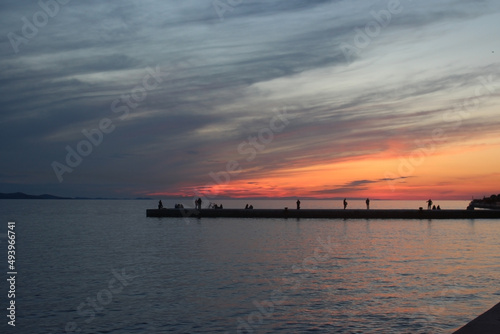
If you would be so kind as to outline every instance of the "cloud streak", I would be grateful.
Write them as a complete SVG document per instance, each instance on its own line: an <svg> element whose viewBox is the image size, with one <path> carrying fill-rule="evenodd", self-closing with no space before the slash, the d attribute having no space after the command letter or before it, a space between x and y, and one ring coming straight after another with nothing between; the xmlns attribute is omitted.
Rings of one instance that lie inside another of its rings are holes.
<svg viewBox="0 0 500 334"><path fill-rule="evenodd" d="M25 17L33 23L33 14L42 9L38 5L4 1L0 29L0 103L0 133L2 137L0 191L50 192L70 196L88 195L109 196L167 192L179 194L210 182L209 173L222 170L229 159L241 160L243 170L233 182L259 182L272 176L277 178L274 184L282 193L300 191L313 193L333 191L358 193L383 184L384 172L365 179L348 174L339 175L339 186L308 189L306 185L294 187L278 178L299 177L302 170L383 156L394 160L386 168L397 170L398 157L407 155L418 146L415 141L428 139L434 129L443 129L444 141L437 143L436 154L444 154L439 150L460 147L467 140L480 142L494 135L499 127L494 107L498 102L498 90L493 90L459 126L445 117L478 88L478 78L493 76L495 86L500 78L500 63L490 40L484 36L498 33L499 5L494 1L471 2L450 0L437 4L431 1L400 1L401 11L348 63L340 47L343 42L353 44L357 29L374 20L373 14L387 9L389 1L244 1L220 20L210 1L159 2L106 1L67 2L26 44L20 44L16 54L8 37L11 32L21 36ZM117 119L110 105L130 92L142 79L147 68L157 66L162 69L162 84L148 95L103 141L62 184L51 169L51 162L64 160L66 145L75 146L82 138L82 130L95 128L103 118ZM245 161L237 146L268 126L274 109L287 108L294 118L253 161Z"/></svg>

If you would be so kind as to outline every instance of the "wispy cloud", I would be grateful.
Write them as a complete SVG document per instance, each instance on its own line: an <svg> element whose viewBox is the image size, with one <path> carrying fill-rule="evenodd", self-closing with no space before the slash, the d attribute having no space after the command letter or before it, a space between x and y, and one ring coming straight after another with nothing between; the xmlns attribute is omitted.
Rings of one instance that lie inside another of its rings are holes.
<svg viewBox="0 0 500 334"><path fill-rule="evenodd" d="M15 52L8 37L9 32L23 37L24 16L33 23L33 14L42 9L36 4L5 1L2 5L0 33L4 37L0 43L0 134L3 140L0 185L5 191L20 190L71 195L96 191L107 194L117 189L158 192L167 189L187 189L206 184L209 172L222 170L229 159L244 160L239 180L250 182L289 170L323 165L385 153L395 156L411 152L417 140L424 140L436 127L445 130L444 146L460 146L465 136L469 140L492 136L500 125L494 114L499 92L492 94L458 127L443 118L457 103L474 94L478 78L490 75L500 79L500 63L490 37L498 33L499 4L494 1L401 2L401 10L379 34L348 63L340 47L342 43L354 43L356 31L375 19L373 14L387 9L387 1L244 1L220 21L211 1L164 2L150 0L139 3L130 1L105 1L69 2ZM65 145L75 146L82 138L81 130L97 127L101 119L115 117L110 105L141 82L146 68L157 65L162 68L163 82L118 126L63 183L59 184L50 162L65 160ZM245 161L237 146L267 126L274 109L288 107L295 117L253 161ZM350 181L316 191L332 192L358 191L383 181L379 178Z"/></svg>

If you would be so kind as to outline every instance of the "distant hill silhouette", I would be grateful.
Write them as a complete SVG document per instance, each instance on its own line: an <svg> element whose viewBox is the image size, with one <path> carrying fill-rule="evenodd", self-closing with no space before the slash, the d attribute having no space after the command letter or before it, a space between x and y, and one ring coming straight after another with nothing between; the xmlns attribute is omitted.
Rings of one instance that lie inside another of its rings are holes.
<svg viewBox="0 0 500 334"><path fill-rule="evenodd" d="M115 198L104 198L100 197L98 198L76 197L64 197L47 194L38 195L34 195L26 194L21 192L18 192L14 193L0 193L0 199L79 199L83 200L88 199L97 199L106 200L117 199ZM146 200L151 200L151 198L137 198L135 199ZM123 198L120 199L123 200Z"/></svg>
<svg viewBox="0 0 500 334"><path fill-rule="evenodd" d="M56 196L48 194L36 195L31 195L20 192L15 192L17 193L0 193L0 199L70 199L72 198Z"/></svg>

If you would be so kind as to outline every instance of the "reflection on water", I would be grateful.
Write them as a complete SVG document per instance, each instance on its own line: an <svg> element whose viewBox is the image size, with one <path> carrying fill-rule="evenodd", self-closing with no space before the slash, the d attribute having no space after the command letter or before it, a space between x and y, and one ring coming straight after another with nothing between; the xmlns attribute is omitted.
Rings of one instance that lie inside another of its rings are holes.
<svg viewBox="0 0 500 334"><path fill-rule="evenodd" d="M314 331L320 333L449 333L497 303L500 293L497 283L500 277L498 236L500 231L500 221L482 220L386 220L183 219L145 218L146 203L139 201L84 201L66 202L50 201L27 206L18 202L0 202L2 219L13 219L23 207L23 214L18 216L17 228L19 247L19 321L27 332L46 333L64 332L68 323L75 324L82 333L108 332L117 333L282 333ZM109 300L103 299L114 270L134 273L134 278ZM89 306L93 299L98 307Z"/></svg>

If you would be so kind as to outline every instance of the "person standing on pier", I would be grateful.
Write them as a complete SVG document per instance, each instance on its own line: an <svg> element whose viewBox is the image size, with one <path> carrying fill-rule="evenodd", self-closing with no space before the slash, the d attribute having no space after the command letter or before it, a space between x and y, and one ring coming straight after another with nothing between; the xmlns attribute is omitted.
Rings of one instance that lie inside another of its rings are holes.
<svg viewBox="0 0 500 334"><path fill-rule="evenodd" d="M427 202L428 206L428 210L430 210L433 203L431 199L430 198Z"/></svg>
<svg viewBox="0 0 500 334"><path fill-rule="evenodd" d="M343 203L344 210L345 210L348 204L347 200L345 199L347 198L344 198Z"/></svg>
<svg viewBox="0 0 500 334"><path fill-rule="evenodd" d="M163 207L163 205L161 200L159 200L158 207L158 209L162 209Z"/></svg>
<svg viewBox="0 0 500 334"><path fill-rule="evenodd" d="M370 201L368 197L366 200L366 204L368 210L369 209Z"/></svg>
<svg viewBox="0 0 500 334"><path fill-rule="evenodd" d="M301 209L300 208L300 200L298 199L296 203L297 207L297 210Z"/></svg>

